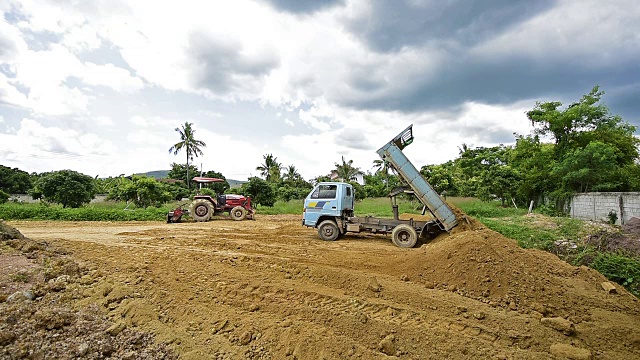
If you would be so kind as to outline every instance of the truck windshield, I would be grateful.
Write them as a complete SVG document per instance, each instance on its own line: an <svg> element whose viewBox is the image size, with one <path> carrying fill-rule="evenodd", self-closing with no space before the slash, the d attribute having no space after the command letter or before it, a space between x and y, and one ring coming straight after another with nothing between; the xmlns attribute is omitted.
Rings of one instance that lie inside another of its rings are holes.
<svg viewBox="0 0 640 360"><path fill-rule="evenodd" d="M311 195L312 200L313 199L334 199L336 196L337 189L337 185L319 185L314 191Z"/></svg>

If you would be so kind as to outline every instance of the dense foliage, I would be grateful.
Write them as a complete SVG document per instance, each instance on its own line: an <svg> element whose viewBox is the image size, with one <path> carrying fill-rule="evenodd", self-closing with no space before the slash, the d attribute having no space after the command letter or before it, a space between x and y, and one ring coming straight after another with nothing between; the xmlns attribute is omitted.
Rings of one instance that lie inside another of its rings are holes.
<svg viewBox="0 0 640 360"><path fill-rule="evenodd" d="M638 147L640 140L634 136L636 128L615 115L611 115L608 108L599 102L604 93L596 86L578 101L564 108L560 102L550 102L538 103L527 115L534 127L530 135L516 135L515 145L471 148L463 144L458 158L445 164L424 166L420 171L438 192L462 196L473 196L486 200L496 198L506 202L525 204L532 200L540 204L547 199L559 207L574 193L597 191L640 191L638 176L640 172ZM541 138L549 138L554 142L544 143Z"/></svg>
<svg viewBox="0 0 640 360"><path fill-rule="evenodd" d="M0 191L1 191L7 194L14 194L27 193L31 189L32 185L32 177L28 173L17 168L11 168L4 166L0 165Z"/></svg>
<svg viewBox="0 0 640 360"><path fill-rule="evenodd" d="M34 198L40 198L45 201L61 204L64 207L71 207L76 208L91 201L95 194L95 190L94 179L89 176L70 170L62 170L43 174L36 180L31 193Z"/></svg>

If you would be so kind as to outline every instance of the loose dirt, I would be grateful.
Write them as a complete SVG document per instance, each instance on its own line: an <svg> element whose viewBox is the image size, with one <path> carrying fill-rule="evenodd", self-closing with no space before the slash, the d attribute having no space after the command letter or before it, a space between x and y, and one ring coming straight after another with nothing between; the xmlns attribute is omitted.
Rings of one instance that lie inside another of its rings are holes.
<svg viewBox="0 0 640 360"><path fill-rule="evenodd" d="M260 216L254 221L217 220L205 223L10 222L27 237L66 249L87 271L77 286L76 308L97 308L118 326L154 335L157 342L165 343L183 359L384 359L396 357L402 359L640 359L640 301L618 285L615 292L603 291L604 277L591 269L573 267L546 252L520 249L517 244L465 216L457 229L412 249L396 248L385 235L353 235L334 242L319 241L314 230L301 227L300 216Z"/></svg>

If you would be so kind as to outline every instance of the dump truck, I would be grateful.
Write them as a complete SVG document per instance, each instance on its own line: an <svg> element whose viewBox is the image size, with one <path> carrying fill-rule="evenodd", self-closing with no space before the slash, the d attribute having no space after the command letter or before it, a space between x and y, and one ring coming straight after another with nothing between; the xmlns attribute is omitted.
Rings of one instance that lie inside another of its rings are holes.
<svg viewBox="0 0 640 360"><path fill-rule="evenodd" d="M415 246L419 237L426 238L432 237L443 231L451 231L457 224L457 219L453 211L424 178L404 154L402 150L414 141L412 124L404 130L376 152L380 157L408 186L392 190L389 195L392 206L393 218L384 218L368 216L361 217L355 216L355 190L351 184L344 182L322 182L316 185L306 198L304 204L302 225L317 228L318 234L321 239L329 241L336 240L347 233L358 233L391 234L392 240L397 247L410 248ZM422 215L428 211L433 218L429 220L400 219L396 197L402 193L409 193L415 195L422 205Z"/></svg>

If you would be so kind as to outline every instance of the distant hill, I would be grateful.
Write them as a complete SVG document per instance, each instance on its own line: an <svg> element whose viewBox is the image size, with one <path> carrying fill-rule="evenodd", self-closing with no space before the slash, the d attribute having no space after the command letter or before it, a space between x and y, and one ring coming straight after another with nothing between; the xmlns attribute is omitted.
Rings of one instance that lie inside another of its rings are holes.
<svg viewBox="0 0 640 360"><path fill-rule="evenodd" d="M157 179L167 178L170 170L157 170L155 171L151 171L144 173L138 173L134 175L142 175L150 177ZM231 188L239 187L247 181L243 181L231 179L226 179L229 184Z"/></svg>
<svg viewBox="0 0 640 360"><path fill-rule="evenodd" d="M134 175L143 175L148 177L152 177L156 179L158 179L167 178L170 170L159 170L155 171L151 171L144 173L138 173Z"/></svg>

